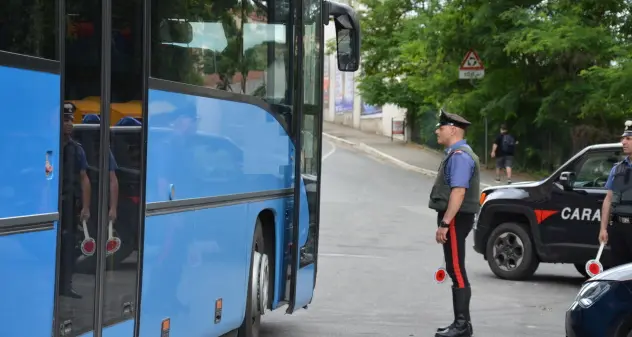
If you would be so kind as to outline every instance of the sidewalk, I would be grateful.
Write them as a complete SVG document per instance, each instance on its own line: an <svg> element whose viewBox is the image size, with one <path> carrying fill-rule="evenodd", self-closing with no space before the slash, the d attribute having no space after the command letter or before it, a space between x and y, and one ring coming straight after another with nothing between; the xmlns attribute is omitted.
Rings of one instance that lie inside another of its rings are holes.
<svg viewBox="0 0 632 337"><path fill-rule="evenodd" d="M365 132L349 127L329 122L324 122L323 131L325 138L335 142L352 146L368 154L391 162L403 168L426 175L434 177L442 159L443 153L433 149L426 148L420 145L407 143L380 135ZM506 178L502 178L500 183L494 182L495 174L494 170L489 170L483 169L481 172L481 186L485 187L502 184L505 184ZM515 173L513 177L513 182L537 180L522 174L517 175Z"/></svg>

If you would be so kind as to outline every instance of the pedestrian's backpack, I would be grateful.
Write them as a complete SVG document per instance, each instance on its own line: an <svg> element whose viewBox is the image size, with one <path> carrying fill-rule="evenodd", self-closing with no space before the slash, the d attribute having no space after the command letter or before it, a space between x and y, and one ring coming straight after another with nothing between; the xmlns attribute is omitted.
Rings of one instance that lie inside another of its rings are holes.
<svg viewBox="0 0 632 337"><path fill-rule="evenodd" d="M501 149L503 153L513 153L515 145L515 141L514 137L508 134L504 134L502 140L501 145Z"/></svg>

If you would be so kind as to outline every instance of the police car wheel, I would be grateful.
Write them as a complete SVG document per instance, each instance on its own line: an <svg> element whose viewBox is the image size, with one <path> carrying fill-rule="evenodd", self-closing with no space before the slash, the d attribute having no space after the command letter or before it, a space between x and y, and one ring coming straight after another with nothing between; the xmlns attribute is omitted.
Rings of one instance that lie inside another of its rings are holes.
<svg viewBox="0 0 632 337"><path fill-rule="evenodd" d="M489 267L496 276L503 279L514 280L523 280L532 276L538 268L540 262L535 253L533 243L525 225L509 222L507 223L502 223L493 230L487 241L486 250L486 255Z"/></svg>

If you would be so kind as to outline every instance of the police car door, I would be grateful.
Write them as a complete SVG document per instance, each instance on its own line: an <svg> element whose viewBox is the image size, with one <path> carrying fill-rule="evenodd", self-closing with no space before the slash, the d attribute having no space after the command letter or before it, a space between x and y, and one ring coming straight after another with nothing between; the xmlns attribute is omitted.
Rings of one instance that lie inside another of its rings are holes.
<svg viewBox="0 0 632 337"><path fill-rule="evenodd" d="M547 244L552 244L563 250L565 254L573 255L596 251L598 244L598 237L601 215L601 207L606 194L605 184L610 171L614 164L620 160L619 150L597 150L588 152L577 160L574 165L567 169L574 171L576 178L572 190L565 190L561 188L553 194L553 200L559 211L559 220L547 226L546 231Z"/></svg>

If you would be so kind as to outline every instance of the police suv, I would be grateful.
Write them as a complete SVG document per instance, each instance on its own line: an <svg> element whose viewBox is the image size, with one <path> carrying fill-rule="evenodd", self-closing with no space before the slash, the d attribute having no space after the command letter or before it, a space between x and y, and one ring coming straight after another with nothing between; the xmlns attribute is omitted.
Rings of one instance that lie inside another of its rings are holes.
<svg viewBox="0 0 632 337"><path fill-rule="evenodd" d="M572 263L580 273L586 276L585 265L587 261L595 258L599 247L598 239L601 215L601 206L606 194L605 184L612 167L624 158L620 143L594 145L585 148L574 156L551 175L542 181L514 183L510 185L489 187L482 190L480 199L481 207L474 224L474 250L483 255L493 273L502 279L519 280L528 278L534 274L540 263ZM601 259L604 269L608 268L610 260L610 250L605 246Z"/></svg>

